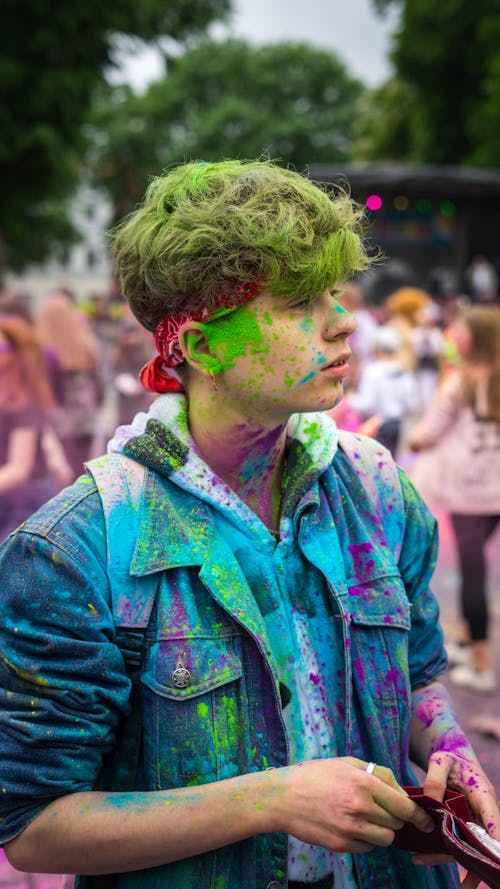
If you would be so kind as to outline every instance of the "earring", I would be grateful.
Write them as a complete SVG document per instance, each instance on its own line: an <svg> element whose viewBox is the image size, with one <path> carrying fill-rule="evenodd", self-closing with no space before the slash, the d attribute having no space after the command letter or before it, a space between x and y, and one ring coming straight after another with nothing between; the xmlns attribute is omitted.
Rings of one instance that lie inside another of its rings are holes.
<svg viewBox="0 0 500 889"><path fill-rule="evenodd" d="M209 376L211 380L213 390L218 392L218 387L215 375L213 371L209 371Z"/></svg>

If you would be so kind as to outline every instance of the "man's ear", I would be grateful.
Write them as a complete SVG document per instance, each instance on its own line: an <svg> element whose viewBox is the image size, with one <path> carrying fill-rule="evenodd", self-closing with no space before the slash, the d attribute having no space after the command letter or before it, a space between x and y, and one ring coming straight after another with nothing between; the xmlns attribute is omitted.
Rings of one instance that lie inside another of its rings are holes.
<svg viewBox="0 0 500 889"><path fill-rule="evenodd" d="M184 354L186 362L197 371L205 374L217 374L222 370L222 366L217 356L211 351L208 339L205 332L205 325L199 322L189 321L179 329L179 344Z"/></svg>

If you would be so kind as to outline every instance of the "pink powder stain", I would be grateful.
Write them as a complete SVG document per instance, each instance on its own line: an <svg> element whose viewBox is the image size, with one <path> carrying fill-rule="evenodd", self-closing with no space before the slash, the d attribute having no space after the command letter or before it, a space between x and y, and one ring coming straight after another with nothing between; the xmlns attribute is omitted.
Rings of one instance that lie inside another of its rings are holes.
<svg viewBox="0 0 500 889"><path fill-rule="evenodd" d="M387 624L392 624L393 620L391 616L391 615L385 615L384 618L384 623Z"/></svg>

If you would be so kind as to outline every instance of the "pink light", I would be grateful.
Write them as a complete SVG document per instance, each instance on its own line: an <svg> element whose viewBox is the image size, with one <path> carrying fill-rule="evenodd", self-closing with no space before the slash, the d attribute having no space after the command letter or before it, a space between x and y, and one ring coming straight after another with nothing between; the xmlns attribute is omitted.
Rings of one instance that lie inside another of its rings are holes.
<svg viewBox="0 0 500 889"><path fill-rule="evenodd" d="M379 210L382 206L383 202L380 196L376 194L372 194L367 198L366 203L367 206L370 210L375 211Z"/></svg>

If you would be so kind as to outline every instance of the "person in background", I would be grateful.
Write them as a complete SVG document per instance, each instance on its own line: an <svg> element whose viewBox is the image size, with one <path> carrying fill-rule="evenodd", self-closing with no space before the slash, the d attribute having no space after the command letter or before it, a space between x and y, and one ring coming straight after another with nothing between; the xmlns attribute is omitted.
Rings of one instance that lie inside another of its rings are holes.
<svg viewBox="0 0 500 889"><path fill-rule="evenodd" d="M5 290L0 293L0 314L11 315L22 318L36 329L36 324L29 297L9 290ZM64 376L60 361L56 350L49 345L42 345L42 348L50 383L56 404L62 402L64 395ZM39 339L38 330L36 334Z"/></svg>
<svg viewBox="0 0 500 889"><path fill-rule="evenodd" d="M112 361L113 373L112 377L117 396L116 421L118 425L123 425L131 422L134 416L140 411L146 411L153 401L153 394L146 392L139 382L139 373L154 352L154 337L140 325L127 306L124 310L121 320L117 323L116 340Z"/></svg>
<svg viewBox="0 0 500 889"><path fill-rule="evenodd" d="M7 535L60 489L59 480L50 472L43 446L43 436L50 428L54 400L41 347L31 324L23 318L5 314L0 316L0 540ZM57 446L49 436L47 440L48 446ZM68 482L67 475L62 481Z"/></svg>
<svg viewBox="0 0 500 889"><path fill-rule="evenodd" d="M466 271L466 277L469 290L471 297L474 302L485 303L493 303L497 300L498 294L498 275L492 263L482 254L475 254L472 259Z"/></svg>
<svg viewBox="0 0 500 889"><path fill-rule="evenodd" d="M414 331L419 323L422 311L431 305L431 299L427 291L414 287L401 287L388 296L383 305L383 310L386 317L385 322L397 331L401 339L401 344L396 356L405 370L413 372L416 368L417 362L413 342Z"/></svg>
<svg viewBox="0 0 500 889"><path fill-rule="evenodd" d="M411 341L415 358L415 375L418 387L421 410L425 410L435 393L439 380L443 358L444 338L440 325L441 317L440 307L436 302L432 301L423 307L417 318L417 322L411 333Z"/></svg>
<svg viewBox="0 0 500 889"><path fill-rule="evenodd" d="M500 836L500 814L493 789L459 724L440 677L446 666L437 603L429 587L437 546L435 521L390 453L373 440L338 431L326 412L341 398L355 321L336 300L337 284L370 265L360 226L362 214L344 191L319 186L295 172L264 161L182 164L151 181L144 204L116 231L113 244L124 293L140 323L154 334L158 353L140 372L144 387L158 396L147 411L116 431L106 456L15 534L0 551L0 723L2 730L0 837L11 864L23 870L79 873L78 888L110 884L125 889L264 889L456 889L459 874L451 861L411 855L395 843L406 823L431 833L432 818L401 789L417 782L410 758L425 770L425 791L441 801L449 783L465 792L475 816L493 836ZM26 572L37 596L23 596ZM133 693L125 662L135 677Z"/></svg>
<svg viewBox="0 0 500 889"><path fill-rule="evenodd" d="M401 338L396 330L388 325L382 325L377 329L374 340L374 359L363 365L357 390L349 393L346 397L351 407L361 415L365 421L377 419L377 427L374 436L379 442L389 449L394 458L398 454L402 421L418 409L420 402L416 379L414 374L404 369L400 360L396 357L401 351Z"/></svg>
<svg viewBox="0 0 500 889"><path fill-rule="evenodd" d="M68 294L62 289L50 295L42 306L37 319L37 326L42 344L55 350L63 371L63 390L62 401L57 404L54 416L55 429L64 448L68 460L76 478L83 470L83 464L89 457L99 411L104 394L101 373L99 345L89 326L88 320L74 305Z"/></svg>
<svg viewBox="0 0 500 889"><path fill-rule="evenodd" d="M462 633L458 640L448 643L449 660L457 665L449 673L451 682L478 692L491 692L498 686L492 665L489 610L487 591L487 565L485 548L500 523L500 313L496 307L473 306L464 310L453 325L453 335L462 364L454 370L450 369L422 420L410 433L408 444L413 451L422 453L415 463L412 477L419 490L431 505L449 511L456 540L461 575L460 588L460 606L462 618Z"/></svg>

